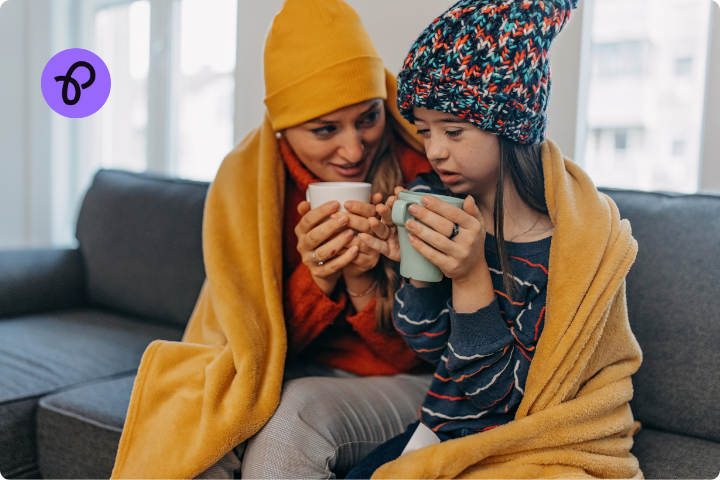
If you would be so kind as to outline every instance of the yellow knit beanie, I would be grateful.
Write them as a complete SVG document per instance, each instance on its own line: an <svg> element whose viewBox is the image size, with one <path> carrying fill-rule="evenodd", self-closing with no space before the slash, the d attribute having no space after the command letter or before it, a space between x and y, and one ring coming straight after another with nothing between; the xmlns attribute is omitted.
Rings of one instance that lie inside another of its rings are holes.
<svg viewBox="0 0 720 480"><path fill-rule="evenodd" d="M286 0L281 10L275 17L266 41L264 55L264 70L266 93L265 101L274 130L280 130L297 125L344 107L375 98L387 99L386 75L384 65L357 13L342 0Z"/></svg>

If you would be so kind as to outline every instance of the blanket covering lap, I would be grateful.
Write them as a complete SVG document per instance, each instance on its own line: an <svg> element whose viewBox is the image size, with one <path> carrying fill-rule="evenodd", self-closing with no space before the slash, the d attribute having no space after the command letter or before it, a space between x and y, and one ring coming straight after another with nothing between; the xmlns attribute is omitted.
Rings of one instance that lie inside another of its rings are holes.
<svg viewBox="0 0 720 480"><path fill-rule="evenodd" d="M514 421L489 431L423 448L380 467L371 478L643 478L637 460L630 452L639 423L634 421L629 404L633 394L631 376L641 365L642 353L629 325L626 303L625 278L636 256L637 243L632 236L629 222L621 219L615 203L597 190L587 175L571 161L563 157L555 143L547 139L541 146L548 210L555 227L550 256L546 322L527 379L525 393Z"/></svg>
<svg viewBox="0 0 720 480"><path fill-rule="evenodd" d="M270 120L266 114L264 122L247 136L224 160L208 193L203 222L203 251L207 278L181 342L155 341L145 351L137 374L113 472L111 478L193 478L215 463L229 451L253 435L267 422L279 403L286 350L286 336L282 299L282 233L285 169ZM396 110L396 77L386 70L388 121L395 132L417 151L424 151L414 129Z"/></svg>

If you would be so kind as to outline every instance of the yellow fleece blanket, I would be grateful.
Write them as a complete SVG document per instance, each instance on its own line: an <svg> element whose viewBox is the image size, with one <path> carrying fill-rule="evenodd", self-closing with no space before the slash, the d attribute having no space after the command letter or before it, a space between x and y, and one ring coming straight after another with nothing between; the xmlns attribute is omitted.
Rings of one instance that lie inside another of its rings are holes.
<svg viewBox="0 0 720 480"><path fill-rule="evenodd" d="M282 252L285 168L270 121L267 115L261 126L249 134L224 160L208 193L203 222L203 251L207 278L183 338L183 342L155 341L145 351L137 375L113 471L112 478L193 478L215 463L226 453L256 433L272 415L279 403L286 349L286 336L282 299ZM396 78L386 71L388 121L395 132L420 152L422 147L410 124L401 117L396 106Z"/></svg>
<svg viewBox="0 0 720 480"><path fill-rule="evenodd" d="M279 400L286 349L286 337L282 304L282 226L285 171L278 157L274 133L267 118L262 126L249 135L224 161L208 193L203 224L203 250L207 278L182 342L154 341L145 351L137 375L113 473L111 478L192 478L213 464L226 453L259 430L274 412Z"/></svg>
<svg viewBox="0 0 720 480"><path fill-rule="evenodd" d="M514 421L489 431L423 448L379 468L372 478L643 478L637 460L630 452L639 424L634 420L628 403L633 394L631 376L641 365L642 353L629 325L626 305L625 278L636 256L637 247L628 222L620 219L617 207L609 197L598 192L588 176L575 164L562 156L557 146L549 139L541 147L549 214L556 228L551 247L545 324L527 379L524 398L520 405Z"/></svg>

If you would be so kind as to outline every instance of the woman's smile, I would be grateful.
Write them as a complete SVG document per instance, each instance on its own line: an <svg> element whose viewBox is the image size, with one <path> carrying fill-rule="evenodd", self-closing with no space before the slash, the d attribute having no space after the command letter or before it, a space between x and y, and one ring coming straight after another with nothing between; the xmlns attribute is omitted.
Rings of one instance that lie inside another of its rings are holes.
<svg viewBox="0 0 720 480"><path fill-rule="evenodd" d="M332 166L336 173L344 177L351 178L365 173L365 168L366 158L364 158L359 161L354 163L343 163L345 164L330 163L330 166Z"/></svg>

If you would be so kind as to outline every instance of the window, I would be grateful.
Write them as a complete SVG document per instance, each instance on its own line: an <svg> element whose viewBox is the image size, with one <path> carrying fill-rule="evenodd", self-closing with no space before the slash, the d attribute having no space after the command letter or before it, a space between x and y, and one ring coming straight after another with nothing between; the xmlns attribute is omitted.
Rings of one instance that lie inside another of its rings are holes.
<svg viewBox="0 0 720 480"><path fill-rule="evenodd" d="M626 75L641 75L644 70L646 51L646 45L641 41L626 41L628 42L611 43L595 45L593 49L595 62L596 74L602 77L612 77Z"/></svg>
<svg viewBox="0 0 720 480"><path fill-rule="evenodd" d="M676 140L673 142L672 149L672 155L676 157L683 156L685 151L685 142L682 140Z"/></svg>
<svg viewBox="0 0 720 480"><path fill-rule="evenodd" d="M693 59L690 57L686 58L680 58L676 59L675 64L675 75L680 76L688 76L692 74Z"/></svg>
<svg viewBox="0 0 720 480"><path fill-rule="evenodd" d="M82 15L83 47L95 51L107 64L112 76L111 94L104 107L80 126L80 143L82 147L78 184L87 185L98 168L116 168L137 171L151 170L162 174L206 181L212 180L225 155L233 148L234 124L237 0L80 0Z"/></svg>
<svg viewBox="0 0 720 480"><path fill-rule="evenodd" d="M95 15L95 42L97 54L105 61L111 74L112 82L111 94L103 108L92 117L94 124L93 146L94 158L102 168L117 168L138 171L144 171L147 166L148 79L150 46L150 5L148 0L141 0L127 4L105 7L98 10Z"/></svg>
<svg viewBox="0 0 720 480"><path fill-rule="evenodd" d="M180 9L179 22L175 24L178 51L174 56L176 63L172 76L174 97L172 107L177 113L176 120L171 126L171 170L176 176L201 180L212 180L223 158L233 147L234 124L233 120L235 83L234 78L236 51L236 18L237 0L182 0L177 4Z"/></svg>
<svg viewBox="0 0 720 480"><path fill-rule="evenodd" d="M624 152L627 148L627 131L622 130L615 133L615 150Z"/></svg>
<svg viewBox="0 0 720 480"><path fill-rule="evenodd" d="M596 184L621 188L633 188L632 183L640 173L637 157L642 154L646 131L638 126L619 128L594 128L588 138L584 167L587 172L592 172L591 176ZM641 163L647 160L644 156Z"/></svg>
<svg viewBox="0 0 720 480"><path fill-rule="evenodd" d="M590 33L586 37L591 43L591 53L587 103L584 107L585 136L583 166L597 185L604 186L651 190L694 192L698 190L707 61L712 3L705 0L594 0Z"/></svg>

